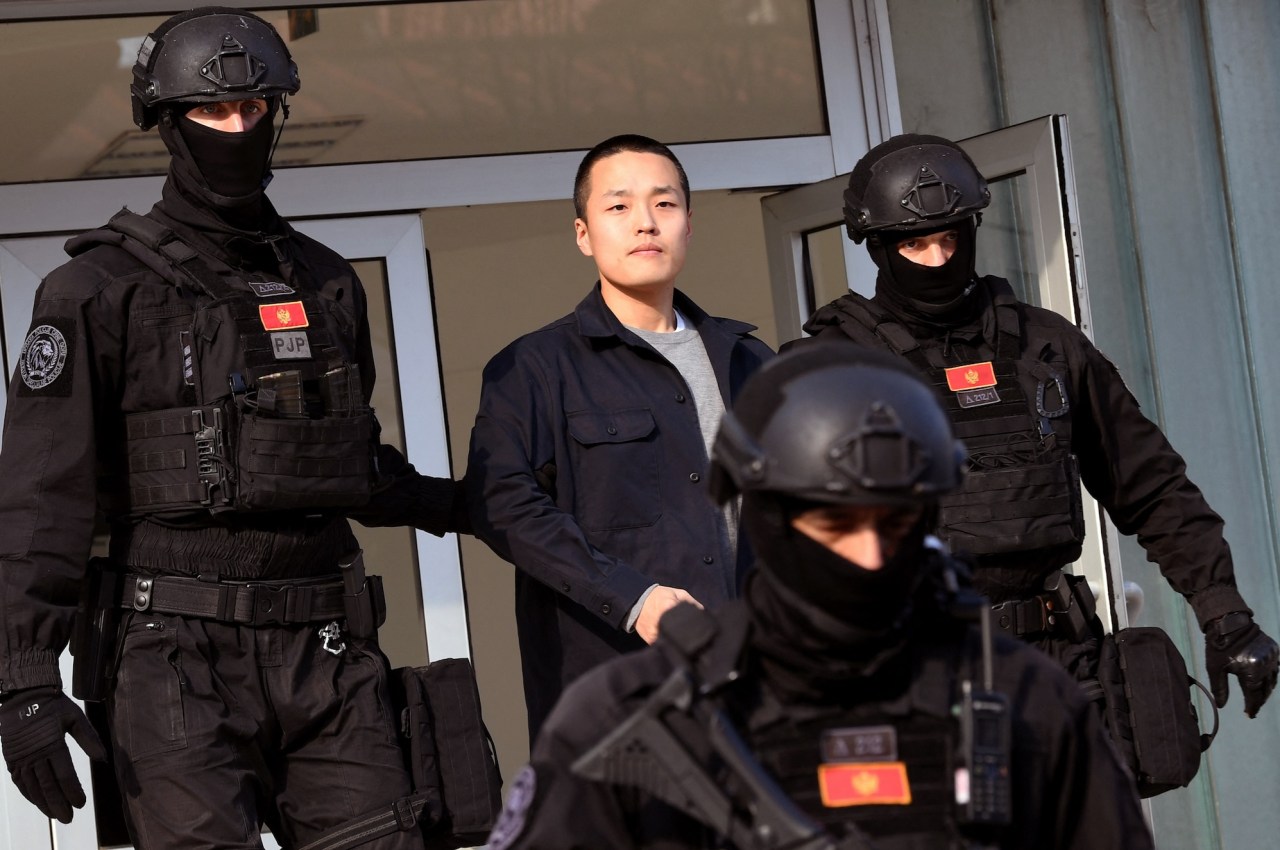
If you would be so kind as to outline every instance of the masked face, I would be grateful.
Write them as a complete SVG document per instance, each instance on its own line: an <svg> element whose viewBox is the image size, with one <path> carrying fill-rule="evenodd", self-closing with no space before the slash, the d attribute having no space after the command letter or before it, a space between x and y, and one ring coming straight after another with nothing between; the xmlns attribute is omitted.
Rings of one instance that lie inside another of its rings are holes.
<svg viewBox="0 0 1280 850"><path fill-rule="evenodd" d="M744 499L742 521L749 538L766 567L795 594L813 606L871 633L889 629L905 610L921 576L926 521L924 509L831 505L791 505L775 500L749 496Z"/></svg>
<svg viewBox="0 0 1280 850"><path fill-rule="evenodd" d="M937 307L949 306L964 296L975 279L975 227L973 218L939 229L897 234L886 233L868 242L868 249L882 276L903 296L916 303Z"/></svg>
<svg viewBox="0 0 1280 850"><path fill-rule="evenodd" d="M918 508L900 508L833 505L812 507L791 517L790 526L862 570L873 572L882 570L891 562L920 521L923 511Z"/></svg>
<svg viewBox="0 0 1280 850"><path fill-rule="evenodd" d="M270 159L274 135L274 103L260 98L194 105L184 112L176 112L160 128L161 136L175 160L177 174L186 189L218 207L232 207L256 202L261 195L270 172Z"/></svg>

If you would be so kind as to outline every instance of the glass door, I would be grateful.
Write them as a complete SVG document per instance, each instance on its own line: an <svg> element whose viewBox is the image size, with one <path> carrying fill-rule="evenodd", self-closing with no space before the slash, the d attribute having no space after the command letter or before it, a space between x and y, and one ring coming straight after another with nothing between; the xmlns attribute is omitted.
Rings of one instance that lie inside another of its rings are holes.
<svg viewBox="0 0 1280 850"><path fill-rule="evenodd" d="M958 142L990 183L992 202L983 214L976 266L984 273L1007 277L1022 300L1054 311L1072 320L1089 336L1092 332L1079 229L1074 212L1075 193L1065 115L1052 115ZM848 183L848 173L764 198L762 203L766 241L780 339L799 338L803 321L819 307L851 290L871 296L877 271L864 249L847 238L843 222L843 192ZM1100 599L1099 615L1109 631L1129 624L1115 530L1095 501L1085 492L1087 540L1074 572L1086 576ZM1135 601L1141 592L1130 588Z"/></svg>

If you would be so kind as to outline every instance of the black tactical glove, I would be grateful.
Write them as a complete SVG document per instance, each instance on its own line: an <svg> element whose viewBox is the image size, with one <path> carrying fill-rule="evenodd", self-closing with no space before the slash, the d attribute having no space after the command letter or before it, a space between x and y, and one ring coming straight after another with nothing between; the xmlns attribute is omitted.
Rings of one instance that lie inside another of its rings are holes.
<svg viewBox="0 0 1280 850"><path fill-rule="evenodd" d="M92 759L106 759L104 746L81 709L69 698L54 688L34 688L10 695L0 706L0 747L14 783L24 796L46 815L65 823L71 823L73 808L85 806L86 797L74 769L65 736L68 731Z"/></svg>
<svg viewBox="0 0 1280 850"><path fill-rule="evenodd" d="M1229 694L1227 673L1236 675L1245 700L1244 709L1249 718L1254 718L1277 684L1277 670L1280 665L1280 647L1255 624L1249 614L1242 612L1233 612L1210 622L1206 629L1206 666L1214 699L1219 709L1226 705Z"/></svg>

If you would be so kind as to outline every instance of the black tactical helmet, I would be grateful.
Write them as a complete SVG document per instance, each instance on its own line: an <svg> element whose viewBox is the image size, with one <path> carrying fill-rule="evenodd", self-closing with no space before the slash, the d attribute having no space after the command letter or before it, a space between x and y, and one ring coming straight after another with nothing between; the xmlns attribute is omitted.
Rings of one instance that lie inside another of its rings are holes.
<svg viewBox="0 0 1280 850"><path fill-rule="evenodd" d="M857 243L876 233L940 228L976 214L990 203L990 193L986 181L966 153L951 141L939 136L904 134L892 138L873 148L861 158L851 173L849 185L844 194L844 216L849 236Z"/></svg>
<svg viewBox="0 0 1280 850"><path fill-rule="evenodd" d="M171 17L145 39L139 51L130 88L135 123L144 130L157 125L160 105L175 102L207 103L258 97L266 98L296 93L300 87L298 71L282 38L270 24L255 15L230 7L203 7Z"/></svg>
<svg viewBox="0 0 1280 850"><path fill-rule="evenodd" d="M959 486L966 454L932 389L905 362L891 355L842 341L822 342L801 347L769 362L746 383L731 412L725 412L712 450L710 488L719 503L739 494L763 493L828 504L907 506L927 504Z"/></svg>

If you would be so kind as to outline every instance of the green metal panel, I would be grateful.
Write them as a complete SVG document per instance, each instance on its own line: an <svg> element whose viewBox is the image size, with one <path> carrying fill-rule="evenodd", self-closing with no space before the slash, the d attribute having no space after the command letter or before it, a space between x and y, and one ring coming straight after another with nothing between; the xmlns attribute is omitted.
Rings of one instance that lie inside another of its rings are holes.
<svg viewBox="0 0 1280 850"><path fill-rule="evenodd" d="M1280 337L1267 326L1280 311L1280 293L1270 269L1272 233L1280 219L1280 162L1273 153L1280 130L1280 7L1272 3L1186 0L1062 3L1051 0L894 0L889 6L904 130L963 137L1053 112L1068 114L1095 339L1116 362L1148 414L1160 422L1212 504L1226 518L1242 591L1269 633L1280 633L1275 482L1270 458L1280 449L1280 400L1269 390L1280 385ZM1154 825L1161 850L1270 847L1280 829L1280 808L1257 805L1259 789L1280 788L1280 702L1251 722L1243 717L1238 689L1224 712L1222 731L1201 774L1189 788L1153 800ZM1135 541L1121 545L1124 578L1140 582L1148 597L1141 623L1163 625L1172 635L1203 680L1203 641L1184 601L1168 587Z"/></svg>

